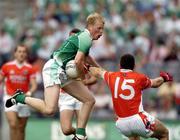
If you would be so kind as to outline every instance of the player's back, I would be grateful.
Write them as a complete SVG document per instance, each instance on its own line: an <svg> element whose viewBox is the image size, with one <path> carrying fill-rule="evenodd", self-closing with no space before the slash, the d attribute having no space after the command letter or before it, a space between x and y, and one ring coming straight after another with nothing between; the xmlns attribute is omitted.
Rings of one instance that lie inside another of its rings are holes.
<svg viewBox="0 0 180 140"><path fill-rule="evenodd" d="M120 117L128 117L143 111L142 100L142 90L150 86L151 84L150 79L143 74L138 73L130 70L122 70L119 72L106 72L104 76L105 79L107 83L108 84L112 94L113 104L116 114Z"/></svg>

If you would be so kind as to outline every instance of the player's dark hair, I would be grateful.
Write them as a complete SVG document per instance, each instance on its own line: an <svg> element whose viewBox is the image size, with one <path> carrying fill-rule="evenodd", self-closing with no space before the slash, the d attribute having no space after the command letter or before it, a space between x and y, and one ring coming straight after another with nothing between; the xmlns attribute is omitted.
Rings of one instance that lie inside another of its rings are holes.
<svg viewBox="0 0 180 140"><path fill-rule="evenodd" d="M26 48L26 51L28 55L28 50L27 46L24 45L24 44L20 44L16 46L14 50L14 52L16 52L18 48L18 47L22 47Z"/></svg>
<svg viewBox="0 0 180 140"><path fill-rule="evenodd" d="M73 28L70 32L70 34L72 34L79 33L81 30L77 28Z"/></svg>
<svg viewBox="0 0 180 140"><path fill-rule="evenodd" d="M129 54L126 54L122 56L120 60L120 68L123 69L128 69L133 70L135 66L135 59L133 55Z"/></svg>

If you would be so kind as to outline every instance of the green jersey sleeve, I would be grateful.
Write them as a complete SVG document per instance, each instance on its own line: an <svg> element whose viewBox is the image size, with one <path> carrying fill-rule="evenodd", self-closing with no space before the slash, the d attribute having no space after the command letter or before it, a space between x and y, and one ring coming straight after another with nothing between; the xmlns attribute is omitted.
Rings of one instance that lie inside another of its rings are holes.
<svg viewBox="0 0 180 140"><path fill-rule="evenodd" d="M84 53L86 56L89 52L89 50L92 44L92 40L89 33L86 31L82 32L80 35L79 33L78 39L79 43L78 41L78 47L79 47L78 51L80 51Z"/></svg>

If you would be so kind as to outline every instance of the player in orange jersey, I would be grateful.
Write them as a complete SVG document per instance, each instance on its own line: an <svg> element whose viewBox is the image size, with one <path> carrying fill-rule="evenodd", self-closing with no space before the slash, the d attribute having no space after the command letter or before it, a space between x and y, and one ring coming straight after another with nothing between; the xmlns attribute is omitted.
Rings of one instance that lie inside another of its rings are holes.
<svg viewBox="0 0 180 140"><path fill-rule="evenodd" d="M0 75L0 82L4 81L4 102L14 94L17 89L21 89L27 96L31 96L34 91L36 90L37 86L37 84L35 78L35 73L31 65L26 62L27 54L27 48L24 46L20 45L16 47L14 55L15 59L14 60L4 64L1 68ZM25 129L28 118L30 114L30 110L28 106L20 103L17 104L9 108L5 107L5 112L8 122L10 130L10 136L11 140L25 140Z"/></svg>
<svg viewBox="0 0 180 140"><path fill-rule="evenodd" d="M97 77L102 77L106 82L111 91L114 109L118 117L118 119L116 122L116 126L119 131L126 136L131 140L139 140L141 136L146 138L150 137L154 137L159 139L160 140L168 140L169 138L168 130L164 125L164 124L146 112L144 111L142 103L142 90L152 87L152 88L156 88L158 87L165 82L168 82L173 80L172 76L165 72L161 72L159 77L158 77L154 79L149 79L146 75L135 72L133 70L135 66L135 60L133 56L129 54L126 54L121 57L120 64L120 71L118 72L109 72L99 68L94 67L90 67L89 69L92 75L96 76Z"/></svg>

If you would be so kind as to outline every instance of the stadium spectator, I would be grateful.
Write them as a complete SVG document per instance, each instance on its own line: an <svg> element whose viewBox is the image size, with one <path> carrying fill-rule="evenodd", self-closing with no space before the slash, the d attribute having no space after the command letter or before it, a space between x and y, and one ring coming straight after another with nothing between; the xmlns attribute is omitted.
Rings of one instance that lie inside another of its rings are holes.
<svg viewBox="0 0 180 140"><path fill-rule="evenodd" d="M13 45L13 40L11 36L3 29L0 29L0 66L8 61L9 61L11 54L12 51L14 46Z"/></svg>
<svg viewBox="0 0 180 140"><path fill-rule="evenodd" d="M118 72L109 72L104 70L100 68L92 67L89 69L92 75L103 78L106 82L111 91L114 109L118 117L116 122L116 126L119 131L126 136L131 140L135 140L140 139L140 136L147 138L150 137L154 137L160 140L168 140L169 138L169 134L168 130L163 123L156 119L152 116L143 110L142 101L142 90L152 87L152 88L156 88L163 84L164 82L168 82L173 80L172 76L165 72L161 72L159 77L158 77L154 79L149 79L146 75L139 73L133 71L135 67L135 59L133 55L129 54L126 54L121 57L120 62L120 71Z"/></svg>
<svg viewBox="0 0 180 140"><path fill-rule="evenodd" d="M43 100L25 96L21 90L17 91L15 96L11 98L6 102L8 107L13 105L12 98L17 102L27 104L47 115L51 115L55 113L57 107L60 87L66 92L79 100L83 103L79 116L78 120L78 124L75 137L72 139L76 140L80 139L85 139L86 135L85 128L90 114L95 102L95 100L92 94L82 82L82 81L78 81L69 79L66 74L64 68L67 62L74 59L79 71L80 75L79 77L84 81L85 75L85 71L84 66L86 63L90 64L94 66L99 66L93 58L89 56L89 50L92 45L92 41L99 39L102 35L104 27L104 19L100 14L96 13L91 13L87 18L86 23L87 21L86 29L80 33L70 37L63 43L61 47L52 54L52 59L48 60L44 66L43 71L43 76L45 91L44 90L45 99Z"/></svg>
<svg viewBox="0 0 180 140"><path fill-rule="evenodd" d="M159 110L158 117L162 119L173 119L177 118L175 109L173 109L175 96L176 92L176 84L173 82L169 82L164 84L158 89L157 93L157 97L158 95L160 107L161 109Z"/></svg>
<svg viewBox="0 0 180 140"><path fill-rule="evenodd" d="M35 77L36 74L32 66L26 62L27 54L27 47L20 45L19 44L15 50L14 57L16 58L12 61L6 63L1 67L0 78L0 82L4 81L5 82L4 93L4 101L5 103L8 98L12 97L17 89L21 89L24 93L27 96L31 96L34 91L36 90L37 86L36 80ZM9 108L5 107L5 114L8 121L9 126L10 130L10 139L13 140L25 140L25 130L28 118L30 115L30 108L26 105L19 103Z"/></svg>
<svg viewBox="0 0 180 140"><path fill-rule="evenodd" d="M113 116L111 116L112 114L112 106L111 97L108 93L109 89L108 91L107 88L104 83L105 82L100 81L98 82L94 85L93 85L89 88L93 91L96 102L94 108L93 112L95 115L96 116L92 115L96 118L108 118Z"/></svg>
<svg viewBox="0 0 180 140"><path fill-rule="evenodd" d="M176 87L175 96L175 102L177 114L177 118L180 119L180 83L176 83Z"/></svg>

